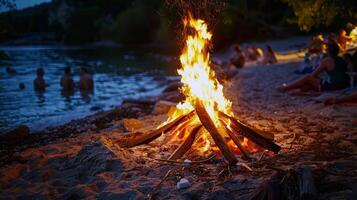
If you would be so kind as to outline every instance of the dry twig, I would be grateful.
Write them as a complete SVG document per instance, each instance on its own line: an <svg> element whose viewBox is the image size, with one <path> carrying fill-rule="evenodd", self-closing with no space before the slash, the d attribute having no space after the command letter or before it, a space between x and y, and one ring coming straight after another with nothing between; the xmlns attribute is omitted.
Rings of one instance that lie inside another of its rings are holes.
<svg viewBox="0 0 357 200"><path fill-rule="evenodd" d="M173 171L171 170L172 169L168 170L164 177L162 179L159 183L154 189L152 192L147 195L148 199L148 200L152 200L154 196L155 196L157 192L160 188L162 184L167 178L171 173Z"/></svg>
<svg viewBox="0 0 357 200"><path fill-rule="evenodd" d="M162 159L156 158L151 160L166 162L170 163L183 164L198 164L207 162L211 160L216 157L216 155L212 153L208 158L201 160L193 161L189 162L179 161L172 160Z"/></svg>

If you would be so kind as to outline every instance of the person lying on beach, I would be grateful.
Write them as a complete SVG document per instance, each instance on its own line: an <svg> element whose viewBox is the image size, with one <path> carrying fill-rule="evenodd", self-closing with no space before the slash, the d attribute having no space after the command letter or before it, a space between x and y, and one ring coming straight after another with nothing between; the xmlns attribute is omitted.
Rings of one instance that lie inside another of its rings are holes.
<svg viewBox="0 0 357 200"><path fill-rule="evenodd" d="M43 77L44 76L44 72L43 68L38 68L36 72L37 76L35 80L33 82L33 86L35 91L41 92L45 91L46 86L47 86Z"/></svg>
<svg viewBox="0 0 357 200"><path fill-rule="evenodd" d="M328 44L328 50L327 48L328 55L322 60L320 64L311 74L307 75L289 84L284 84L276 89L281 92L286 92L290 91L295 90L294 94L299 95L297 94L309 91L314 91L319 92L327 90L337 90L346 88L349 84L349 78L347 74L347 64L342 58L338 56L339 51L339 47L336 43ZM322 81L320 77L324 71L328 75L329 81Z"/></svg>
<svg viewBox="0 0 357 200"><path fill-rule="evenodd" d="M82 90L88 90L86 91L93 90L94 88L94 82L91 75L90 74L87 69L88 68L83 67L82 66L80 70L80 74L79 89Z"/></svg>
<svg viewBox="0 0 357 200"><path fill-rule="evenodd" d="M318 54L322 52L323 52L324 48L323 34L319 34L315 36L314 35L309 45L308 46L308 52L312 54Z"/></svg>
<svg viewBox="0 0 357 200"><path fill-rule="evenodd" d="M239 44L235 45L234 50L234 55L230 60L230 64L236 67L237 68L242 68L244 66L246 58L245 57L244 53L239 45L237 45Z"/></svg>
<svg viewBox="0 0 357 200"><path fill-rule="evenodd" d="M62 88L62 90L67 91L72 91L74 88L74 83L71 73L71 69L70 67L66 67L64 70L64 73L60 81L60 84Z"/></svg>
<svg viewBox="0 0 357 200"><path fill-rule="evenodd" d="M326 105L338 104L351 103L355 105L356 107L357 105L357 92L356 92L352 93L353 94L338 97L330 98L323 100L323 103Z"/></svg>
<svg viewBox="0 0 357 200"><path fill-rule="evenodd" d="M340 52L344 52L346 50L346 46L348 42L352 41L352 39L348 36L347 35L345 30L343 29L342 28L339 32L339 34L336 40L336 41L340 47Z"/></svg>
<svg viewBox="0 0 357 200"><path fill-rule="evenodd" d="M276 55L274 51L270 45L266 45L266 51L264 55L263 63L266 64L273 64L278 62L277 57L276 59Z"/></svg>

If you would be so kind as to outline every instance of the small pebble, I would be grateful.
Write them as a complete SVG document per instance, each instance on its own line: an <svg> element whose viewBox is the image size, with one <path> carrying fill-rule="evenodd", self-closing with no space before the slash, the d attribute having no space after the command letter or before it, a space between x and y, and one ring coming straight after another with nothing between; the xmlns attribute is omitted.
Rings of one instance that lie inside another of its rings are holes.
<svg viewBox="0 0 357 200"><path fill-rule="evenodd" d="M183 178L178 182L177 183L177 189L182 189L190 187L190 183L187 179Z"/></svg>

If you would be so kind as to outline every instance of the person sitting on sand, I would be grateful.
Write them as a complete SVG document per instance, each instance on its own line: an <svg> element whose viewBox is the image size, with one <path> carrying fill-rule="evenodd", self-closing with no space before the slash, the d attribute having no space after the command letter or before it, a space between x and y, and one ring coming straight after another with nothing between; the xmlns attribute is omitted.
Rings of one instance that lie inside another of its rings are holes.
<svg viewBox="0 0 357 200"><path fill-rule="evenodd" d="M258 47L253 46L254 48L255 53L257 57L257 62L261 62L264 58L264 54L263 49L262 49Z"/></svg>
<svg viewBox="0 0 357 200"><path fill-rule="evenodd" d="M66 67L64 70L64 73L61 79L60 84L62 88L62 90L67 91L72 91L74 88L74 83L71 73L71 69L70 67Z"/></svg>
<svg viewBox="0 0 357 200"><path fill-rule="evenodd" d="M45 91L46 85L45 81L43 77L44 76L44 72L43 68L38 68L36 72L37 76L35 80L33 82L33 86L35 91L41 92Z"/></svg>
<svg viewBox="0 0 357 200"><path fill-rule="evenodd" d="M317 54L322 53L324 49L324 45L323 36L322 34L317 34L319 35L313 36L312 40L308 46L308 52L312 54Z"/></svg>
<svg viewBox="0 0 357 200"><path fill-rule="evenodd" d="M344 52L346 50L346 46L348 42L352 41L352 39L348 36L347 35L345 30L343 29L342 28L339 32L339 34L336 40L336 41L338 44L340 48L340 52Z"/></svg>
<svg viewBox="0 0 357 200"><path fill-rule="evenodd" d="M89 73L87 69L88 68L83 67L82 66L80 70L80 74L79 89L82 90L87 90L85 91L93 90L94 86L94 82L91 75Z"/></svg>
<svg viewBox="0 0 357 200"><path fill-rule="evenodd" d="M249 60L253 61L257 61L258 57L256 49L254 45L246 47L246 52L247 56L249 59Z"/></svg>
<svg viewBox="0 0 357 200"><path fill-rule="evenodd" d="M347 74L346 75L347 69L347 64L342 58L338 56L339 51L339 47L336 43L328 44L328 50L327 48L328 55L323 59L318 67L310 74L305 76L300 79L289 84L283 84L283 86L276 88L281 92L287 92L295 89L297 93L309 91L311 90L320 92L326 90L337 90L342 89L347 87L349 83L349 78ZM328 74L329 81L323 81L319 78L323 71Z"/></svg>
<svg viewBox="0 0 357 200"><path fill-rule="evenodd" d="M340 104L347 103L351 103L357 105L357 92L355 92L349 95L347 95L331 98L330 98L323 100L323 102L325 105Z"/></svg>
<svg viewBox="0 0 357 200"><path fill-rule="evenodd" d="M266 51L264 55L263 63L266 64L273 64L278 62L276 56L275 52L274 51L270 45L267 45L266 47Z"/></svg>
<svg viewBox="0 0 357 200"><path fill-rule="evenodd" d="M242 68L244 66L246 58L245 60L245 56L244 53L241 48L238 44L236 45L235 45L234 49L234 53L235 53L233 57L230 60L231 65L233 65L237 68Z"/></svg>

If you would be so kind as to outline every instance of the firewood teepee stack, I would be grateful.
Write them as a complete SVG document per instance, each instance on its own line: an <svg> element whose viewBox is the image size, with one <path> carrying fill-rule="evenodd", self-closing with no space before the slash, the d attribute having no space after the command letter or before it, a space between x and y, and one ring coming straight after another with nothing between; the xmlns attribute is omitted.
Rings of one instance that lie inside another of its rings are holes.
<svg viewBox="0 0 357 200"><path fill-rule="evenodd" d="M177 71L181 77L181 82L184 84L180 91L186 96L185 100L177 105L175 110L167 121L151 132L140 134L133 134L129 137L124 138L121 142L121 146L130 147L148 143L156 139L164 134L168 139L164 141L180 140L181 144L169 158L171 160L175 160L181 158L190 148L194 146L201 151L208 151L213 145L210 143L214 142L228 163L233 164L237 162L237 156L232 152L232 148L227 142L231 140L239 150L244 158L249 158L249 151L243 143L243 138L249 140L262 147L275 153L279 152L280 147L271 140L261 135L235 118L232 109L232 103L223 95L223 87L217 80L214 72L209 65L210 60L210 56L207 49L212 36L207 30L207 25L203 20L194 19L190 16L184 20L185 32L193 33L187 35L186 44L180 59L182 68Z"/></svg>

